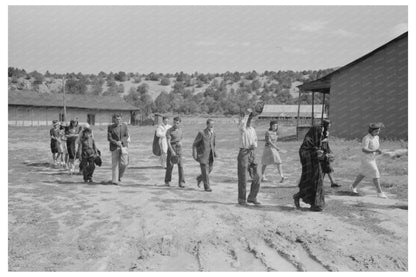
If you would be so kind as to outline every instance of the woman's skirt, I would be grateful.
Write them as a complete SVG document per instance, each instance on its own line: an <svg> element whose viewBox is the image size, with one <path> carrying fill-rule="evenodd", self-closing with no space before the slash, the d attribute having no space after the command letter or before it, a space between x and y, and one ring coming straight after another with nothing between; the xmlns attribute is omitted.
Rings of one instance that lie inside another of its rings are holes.
<svg viewBox="0 0 416 277"><path fill-rule="evenodd" d="M59 148L58 141L56 140L52 140L52 138L50 144L51 152L54 154L59 152Z"/></svg>
<svg viewBox="0 0 416 277"><path fill-rule="evenodd" d="M262 165L265 165L278 164L282 163L279 153L276 149L269 146L265 146L264 149L262 159Z"/></svg>
<svg viewBox="0 0 416 277"><path fill-rule="evenodd" d="M322 173L326 174L334 172L333 167L332 168L331 163L328 158L323 159L325 160L320 161L321 165Z"/></svg>
<svg viewBox="0 0 416 277"><path fill-rule="evenodd" d="M74 160L76 156L76 137L68 137L67 140L67 148L69 159Z"/></svg>
<svg viewBox="0 0 416 277"><path fill-rule="evenodd" d="M362 156L361 161L360 174L366 177L371 178L380 178L380 174L374 156L375 155L371 156L371 154L367 154L364 156Z"/></svg>

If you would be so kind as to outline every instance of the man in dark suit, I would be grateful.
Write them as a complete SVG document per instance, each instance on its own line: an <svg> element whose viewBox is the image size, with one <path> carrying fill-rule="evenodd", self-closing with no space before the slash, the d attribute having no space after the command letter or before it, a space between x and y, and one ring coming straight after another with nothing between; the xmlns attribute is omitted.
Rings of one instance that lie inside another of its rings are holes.
<svg viewBox="0 0 416 277"><path fill-rule="evenodd" d="M114 114L112 118L113 124L108 126L108 132L107 136L110 143L110 149L112 156L112 182L114 185L118 185L124 173L127 166L128 160L127 148L128 146L128 139L129 137L127 125L121 122L122 118L121 114Z"/></svg>
<svg viewBox="0 0 416 277"><path fill-rule="evenodd" d="M202 181L203 182L205 191L210 192L213 190L210 188L209 175L213 168L214 158L216 158L215 145L215 133L213 129L214 123L213 119L207 119L207 127L203 130L199 131L194 141L193 146L193 158L200 163L201 173L197 178L197 184L199 188Z"/></svg>

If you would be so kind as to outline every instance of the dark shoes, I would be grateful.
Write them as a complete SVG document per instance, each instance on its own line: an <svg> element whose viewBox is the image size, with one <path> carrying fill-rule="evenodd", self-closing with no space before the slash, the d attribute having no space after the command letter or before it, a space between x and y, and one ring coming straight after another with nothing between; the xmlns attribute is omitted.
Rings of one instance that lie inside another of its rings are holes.
<svg viewBox="0 0 416 277"><path fill-rule="evenodd" d="M311 206L310 209L312 211L320 212L324 210L320 207L316 206Z"/></svg>
<svg viewBox="0 0 416 277"><path fill-rule="evenodd" d="M261 205L260 201L259 203L256 199L252 200L247 200L247 203L251 203L255 205Z"/></svg>
<svg viewBox="0 0 416 277"><path fill-rule="evenodd" d="M340 187L340 185L336 183L332 183L331 186L332 187Z"/></svg>
<svg viewBox="0 0 416 277"><path fill-rule="evenodd" d="M180 182L178 186L181 188L185 188L184 183L181 182L181 184Z"/></svg>
<svg viewBox="0 0 416 277"><path fill-rule="evenodd" d="M208 187L208 188L203 189L207 192L212 192L212 189Z"/></svg>
<svg viewBox="0 0 416 277"><path fill-rule="evenodd" d="M196 179L197 183L197 187L200 188L200 187L202 180L197 177Z"/></svg>
<svg viewBox="0 0 416 277"><path fill-rule="evenodd" d="M165 182L165 186L168 186L169 188L170 184L169 182Z"/></svg>
<svg viewBox="0 0 416 277"><path fill-rule="evenodd" d="M294 195L293 196L294 204L296 208L296 209L300 209L300 199L298 195L296 194Z"/></svg>
<svg viewBox="0 0 416 277"><path fill-rule="evenodd" d="M247 202L243 200L238 200L238 204L243 206L247 206Z"/></svg>

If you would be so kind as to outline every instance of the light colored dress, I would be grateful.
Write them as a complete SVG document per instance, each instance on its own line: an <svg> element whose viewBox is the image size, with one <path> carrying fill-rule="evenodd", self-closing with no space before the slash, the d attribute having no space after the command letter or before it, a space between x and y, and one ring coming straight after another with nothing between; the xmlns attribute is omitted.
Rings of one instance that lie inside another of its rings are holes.
<svg viewBox="0 0 416 277"><path fill-rule="evenodd" d="M167 141L166 137L166 133L169 128L171 128L171 125L167 124L168 125L160 124L157 128L156 132L156 136L159 137L159 143L161 151L166 154L168 149Z"/></svg>
<svg viewBox="0 0 416 277"><path fill-rule="evenodd" d="M279 153L276 149L271 146L270 142L271 142L275 145L277 145L277 141L278 137L277 132L268 130L265 134L265 139L266 141L263 153L262 160L262 165L265 165L278 164L282 163Z"/></svg>
<svg viewBox="0 0 416 277"><path fill-rule="evenodd" d="M376 153L367 153L361 152L361 169L360 174L365 176L369 178L380 178L380 174L377 166L375 156L376 158ZM379 149L380 144L379 143L379 136L374 136L374 138L371 134L367 134L362 140L362 148L367 148L371 150L375 150Z"/></svg>

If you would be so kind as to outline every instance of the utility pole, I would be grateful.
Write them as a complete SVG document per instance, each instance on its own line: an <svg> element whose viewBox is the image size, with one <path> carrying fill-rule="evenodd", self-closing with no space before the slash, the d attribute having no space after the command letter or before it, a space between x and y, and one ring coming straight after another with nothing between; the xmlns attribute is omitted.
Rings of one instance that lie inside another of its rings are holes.
<svg viewBox="0 0 416 277"><path fill-rule="evenodd" d="M63 116L63 121L66 122L66 108L65 93L65 76L63 76L63 113L64 111Z"/></svg>

